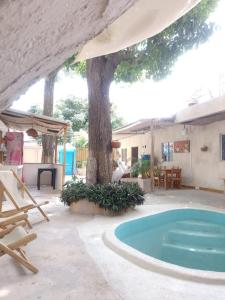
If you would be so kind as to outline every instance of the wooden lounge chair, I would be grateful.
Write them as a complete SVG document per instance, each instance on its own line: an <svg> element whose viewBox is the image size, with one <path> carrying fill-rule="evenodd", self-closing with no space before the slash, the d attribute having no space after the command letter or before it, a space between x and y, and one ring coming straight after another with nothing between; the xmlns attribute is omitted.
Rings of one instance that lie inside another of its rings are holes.
<svg viewBox="0 0 225 300"><path fill-rule="evenodd" d="M12 214L13 213L9 214L7 211L7 214L0 212L0 227L2 228L6 228L7 226L12 224L15 225L19 222L24 221L28 226L30 228L32 227L29 222L28 219L28 215L23 212L16 212Z"/></svg>
<svg viewBox="0 0 225 300"><path fill-rule="evenodd" d="M25 255L25 253L21 248L33 240L38 236L34 233L28 233L24 230L23 226L19 226L15 225L5 229L0 229L0 256L7 254L25 267L34 273L38 273L38 269L29 261Z"/></svg>
<svg viewBox="0 0 225 300"><path fill-rule="evenodd" d="M0 173L0 212L6 216L11 213L27 212L32 209L38 209L39 211L46 220L46 221L50 221L47 216L41 208L41 206L45 205L49 203L48 200L38 204L32 196L23 182L21 181L13 170L2 170ZM10 209L6 211L2 211L3 205L3 201L4 199L11 202L15 209Z"/></svg>

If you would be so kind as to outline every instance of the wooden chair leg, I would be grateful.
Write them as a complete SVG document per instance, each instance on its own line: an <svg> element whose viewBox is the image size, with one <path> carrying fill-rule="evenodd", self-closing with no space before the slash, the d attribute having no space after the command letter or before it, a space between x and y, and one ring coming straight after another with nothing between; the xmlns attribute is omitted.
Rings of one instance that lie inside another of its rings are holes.
<svg viewBox="0 0 225 300"><path fill-rule="evenodd" d="M25 260L24 255L25 257L24 253L23 256L19 255L12 250L8 247L3 244L0 245L0 250L6 254L13 258L25 267L31 271L31 272L36 273L38 272L38 269L27 260L27 257ZM17 250L18 252L18 249Z"/></svg>
<svg viewBox="0 0 225 300"><path fill-rule="evenodd" d="M34 204L38 206L36 207L40 212L46 220L47 221L49 221L49 219L42 209L40 207L31 194L27 188L17 175L14 171L13 169L12 172L14 176L20 185L23 189L23 190L29 197Z"/></svg>

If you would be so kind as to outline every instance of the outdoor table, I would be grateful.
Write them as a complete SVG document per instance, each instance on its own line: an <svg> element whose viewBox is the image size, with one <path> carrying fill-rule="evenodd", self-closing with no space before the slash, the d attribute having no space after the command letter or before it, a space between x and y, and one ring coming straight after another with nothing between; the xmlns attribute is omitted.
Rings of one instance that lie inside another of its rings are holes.
<svg viewBox="0 0 225 300"><path fill-rule="evenodd" d="M181 169L179 168L168 168L164 169L161 169L161 174L159 175L163 177L163 182L165 190L166 189L170 188L174 188L176 186L178 188L180 188L181 182Z"/></svg>
<svg viewBox="0 0 225 300"><path fill-rule="evenodd" d="M51 185L53 188L54 189L55 189L56 179L56 173L57 169L55 168L38 168L37 184L38 191L39 189L40 191L40 177L42 173L46 171L51 172Z"/></svg>

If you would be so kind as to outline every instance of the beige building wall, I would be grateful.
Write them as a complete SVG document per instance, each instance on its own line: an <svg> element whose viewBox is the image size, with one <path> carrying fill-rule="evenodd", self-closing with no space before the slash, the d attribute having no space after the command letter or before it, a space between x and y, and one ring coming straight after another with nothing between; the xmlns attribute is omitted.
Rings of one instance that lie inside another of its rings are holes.
<svg viewBox="0 0 225 300"><path fill-rule="evenodd" d="M221 153L220 138L221 134L225 134L225 121L222 121L203 126L186 126L186 134L184 131L184 126L178 124L162 129L155 130L154 134L155 156L162 166L174 167L178 166L182 168L182 174L183 184L197 187L201 187L222 190L224 189L224 184L222 178L225 178L225 161L221 161ZM120 138L121 144L121 148L127 148L128 163L130 166L131 154L131 147L138 147L139 151L139 157L144 153L151 154L151 149L150 144L151 138L150 133L134 135ZM173 161L169 162L162 162L161 144L167 142L181 141L182 140L190 140L190 153L173 153ZM209 151L203 152L200 148L207 145Z"/></svg>
<svg viewBox="0 0 225 300"><path fill-rule="evenodd" d="M123 149L127 149L127 163L130 167L131 163L131 147L138 147L138 151L139 155L140 156L144 154L149 154L151 151L151 135L148 131L148 133L142 134L136 134L126 137L119 139L121 143L121 145L120 152L122 148Z"/></svg>
<svg viewBox="0 0 225 300"><path fill-rule="evenodd" d="M160 165L168 167L178 167L182 168L182 176L183 184L190 185L192 185L192 181L191 160L191 153L193 152L185 153L173 153L173 160L168 162L163 162L162 159L162 143L178 141L191 139L190 138L189 136L184 136L183 133L183 125L172 125L174 126L167 127L163 129L161 129L155 130L154 137L154 148L155 156L160 164ZM191 146L192 148L192 142L190 142Z"/></svg>
<svg viewBox="0 0 225 300"><path fill-rule="evenodd" d="M42 147L40 145L36 144L30 144L26 143L24 144L23 153L23 159L24 163L41 163L42 155Z"/></svg>

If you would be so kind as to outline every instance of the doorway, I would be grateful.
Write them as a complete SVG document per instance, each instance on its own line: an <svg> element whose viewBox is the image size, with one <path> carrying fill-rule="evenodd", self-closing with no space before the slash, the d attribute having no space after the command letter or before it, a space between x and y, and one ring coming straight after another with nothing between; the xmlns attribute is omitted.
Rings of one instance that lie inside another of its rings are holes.
<svg viewBox="0 0 225 300"><path fill-rule="evenodd" d="M131 166L133 166L138 160L138 147L131 147Z"/></svg>

